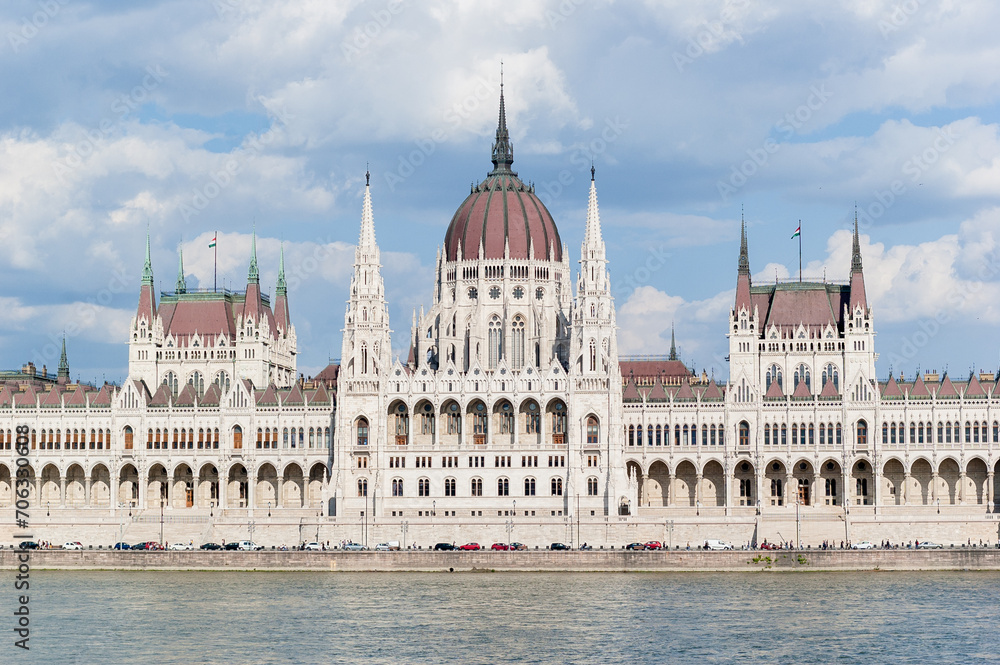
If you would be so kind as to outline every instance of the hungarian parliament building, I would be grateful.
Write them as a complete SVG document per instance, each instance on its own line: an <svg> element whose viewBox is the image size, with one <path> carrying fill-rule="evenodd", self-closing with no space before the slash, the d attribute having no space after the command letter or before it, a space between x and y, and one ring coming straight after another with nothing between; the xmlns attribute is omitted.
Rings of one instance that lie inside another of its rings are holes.
<svg viewBox="0 0 1000 665"><path fill-rule="evenodd" d="M867 296L856 222L849 281L752 284L746 226L741 231L734 300L728 322L729 380L718 383L684 365L673 348L661 357L621 358L593 168L582 245L576 267L547 208L515 171L502 94L490 173L459 204L436 257L431 307L412 319L407 361L392 360L389 316L369 183L365 186L353 273L347 298L340 360L309 379L296 373L297 345L282 260L272 300L261 291L254 240L245 291L187 289L182 260L174 292L155 293L148 238L137 307L128 332L128 376L122 385L71 383L66 348L56 374L27 365L0 375L0 509L13 507L17 427L30 429L26 467L30 504L51 513L82 516L105 510L218 516L311 515L348 521L432 518L476 523L510 519L552 522L710 516L891 511L904 506L917 517L977 506L985 514L992 512L1000 445L1000 391L994 373L876 377L875 322Z"/></svg>

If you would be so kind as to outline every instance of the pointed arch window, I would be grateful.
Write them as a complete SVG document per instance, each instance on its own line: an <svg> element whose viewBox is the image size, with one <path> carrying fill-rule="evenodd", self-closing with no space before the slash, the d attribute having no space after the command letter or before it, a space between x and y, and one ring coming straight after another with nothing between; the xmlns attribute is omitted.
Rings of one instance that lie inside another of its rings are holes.
<svg viewBox="0 0 1000 665"><path fill-rule="evenodd" d="M765 378L766 381L765 390L769 389L772 383L776 381L780 389L783 388L782 373L780 367L776 365L773 365L767 370Z"/></svg>
<svg viewBox="0 0 1000 665"><path fill-rule="evenodd" d="M798 387L799 383L805 383L807 389L811 389L811 379L810 372L807 366L801 363L795 370L794 377L794 382L793 389Z"/></svg>
<svg viewBox="0 0 1000 665"><path fill-rule="evenodd" d="M496 369L502 357L503 338L501 325L499 317L494 316L489 323L488 334L488 351L489 369Z"/></svg>
<svg viewBox="0 0 1000 665"><path fill-rule="evenodd" d="M596 342L591 338L589 346L589 368L591 372L596 371Z"/></svg>
<svg viewBox="0 0 1000 665"><path fill-rule="evenodd" d="M821 388L825 388L827 382L832 381L835 390L839 391L839 373L837 367L830 363L824 369L822 375L822 384Z"/></svg>
<svg viewBox="0 0 1000 665"><path fill-rule="evenodd" d="M525 361L525 324L524 319L520 316L516 316L512 322L511 333L511 351L512 369L519 370L523 368Z"/></svg>

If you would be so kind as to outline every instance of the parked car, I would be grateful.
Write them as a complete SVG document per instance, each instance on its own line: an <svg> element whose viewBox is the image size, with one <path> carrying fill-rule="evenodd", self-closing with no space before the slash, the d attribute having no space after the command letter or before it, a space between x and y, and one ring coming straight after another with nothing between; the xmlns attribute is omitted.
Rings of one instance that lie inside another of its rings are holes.
<svg viewBox="0 0 1000 665"><path fill-rule="evenodd" d="M114 550L128 550L132 547L128 544L123 542L117 542L113 547Z"/></svg>
<svg viewBox="0 0 1000 665"><path fill-rule="evenodd" d="M452 543L442 542L435 545L433 549L436 551L451 551L456 549Z"/></svg>
<svg viewBox="0 0 1000 665"><path fill-rule="evenodd" d="M645 544L645 549L650 550L659 550L663 548L661 541L650 541Z"/></svg>
<svg viewBox="0 0 1000 665"><path fill-rule="evenodd" d="M390 551L390 548L388 543L380 543L375 546L375 551Z"/></svg>
<svg viewBox="0 0 1000 665"><path fill-rule="evenodd" d="M491 546L491 550L500 551L506 551L510 549L510 545L503 543L493 543Z"/></svg>
<svg viewBox="0 0 1000 665"><path fill-rule="evenodd" d="M361 551L366 550L364 546L358 543L349 542L345 544L343 549L349 551Z"/></svg>
<svg viewBox="0 0 1000 665"><path fill-rule="evenodd" d="M82 544L78 541L70 541L72 542L67 542L63 544L62 549L65 550L83 550L84 548Z"/></svg>
<svg viewBox="0 0 1000 665"><path fill-rule="evenodd" d="M733 545L725 541L716 539L710 539L705 542L705 547L709 550L731 550L735 549Z"/></svg>
<svg viewBox="0 0 1000 665"><path fill-rule="evenodd" d="M555 542L550 545L550 550L568 550L571 548L567 545L559 542Z"/></svg>
<svg viewBox="0 0 1000 665"><path fill-rule="evenodd" d="M311 551L321 551L324 547L318 542L313 541L305 544L304 546L304 550Z"/></svg>
<svg viewBox="0 0 1000 665"><path fill-rule="evenodd" d="M257 551L263 549L263 545L259 545L251 541L247 540L243 540L238 543L238 549L241 551Z"/></svg>
<svg viewBox="0 0 1000 665"><path fill-rule="evenodd" d="M193 544L187 543L175 543L170 545L168 549L174 551L187 551L195 549Z"/></svg>
<svg viewBox="0 0 1000 665"><path fill-rule="evenodd" d="M219 550L223 549L221 545L213 542L209 542L201 545L200 548L202 550Z"/></svg>
<svg viewBox="0 0 1000 665"><path fill-rule="evenodd" d="M509 548L512 551L522 551L527 550L527 546L525 544L517 542L512 542L514 543L510 543Z"/></svg>
<svg viewBox="0 0 1000 665"><path fill-rule="evenodd" d="M646 550L645 545L642 543L635 542L627 545L625 547L626 550Z"/></svg>
<svg viewBox="0 0 1000 665"><path fill-rule="evenodd" d="M39 548L38 542L32 541L22 541L19 545L20 549L30 550L34 550Z"/></svg>
<svg viewBox="0 0 1000 665"><path fill-rule="evenodd" d="M876 545L868 541L861 541L863 542L856 543L852 545L852 549L859 550L867 550L876 549Z"/></svg>
<svg viewBox="0 0 1000 665"><path fill-rule="evenodd" d="M238 550L239 548L239 542L229 542L224 545L223 549L226 550Z"/></svg>
<svg viewBox="0 0 1000 665"><path fill-rule="evenodd" d="M917 546L918 549L943 549L944 545L930 541L921 541Z"/></svg>
<svg viewBox="0 0 1000 665"><path fill-rule="evenodd" d="M467 551L478 551L482 549L478 543L466 543L459 547L460 550Z"/></svg>

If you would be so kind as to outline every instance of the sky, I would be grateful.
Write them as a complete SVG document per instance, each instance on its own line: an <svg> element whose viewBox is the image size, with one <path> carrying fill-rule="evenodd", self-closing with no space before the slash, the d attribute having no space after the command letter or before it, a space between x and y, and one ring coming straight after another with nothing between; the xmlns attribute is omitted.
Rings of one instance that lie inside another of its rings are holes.
<svg viewBox="0 0 1000 665"><path fill-rule="evenodd" d="M555 219L575 268L585 223L590 165L594 163L623 354L666 354L673 324L683 361L720 379L728 377L726 322L734 300L741 216L746 219L754 284L799 278L799 242L790 238L800 223L804 279L846 280L851 264L851 229L857 212L867 288L877 332L878 376L938 369L959 378L1000 365L1000 134L1000 4L987 0L768 0L421 0L168 0L137 3L71 0L9 1L0 9L0 224L0 368L56 366L65 334L73 380L122 382L127 373L127 330L136 307L148 227L157 290L174 290L181 247L188 287L213 286L213 254L208 241L218 233L218 285L245 289L251 234L256 229L262 289L273 294L280 246L284 245L291 314L298 334L298 371L312 376L340 354L341 332L368 168L396 355L405 358L413 309L431 305L434 259L452 216L474 183L486 177L497 119L500 65L517 172L535 188Z"/></svg>

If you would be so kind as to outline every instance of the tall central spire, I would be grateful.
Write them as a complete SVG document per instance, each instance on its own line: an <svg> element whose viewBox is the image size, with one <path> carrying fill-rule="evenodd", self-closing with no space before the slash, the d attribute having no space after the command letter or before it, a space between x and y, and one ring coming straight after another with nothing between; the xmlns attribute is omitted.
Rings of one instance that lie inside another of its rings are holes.
<svg viewBox="0 0 1000 665"><path fill-rule="evenodd" d="M283 242L280 249L279 264L279 268L276 287L276 295L283 296L287 294L287 285L285 277L284 263Z"/></svg>
<svg viewBox="0 0 1000 665"><path fill-rule="evenodd" d="M745 220L743 219L741 213L741 246L739 259L738 272L739 275L750 275L750 270L748 254L748 248L745 224Z"/></svg>
<svg viewBox="0 0 1000 665"><path fill-rule="evenodd" d="M503 76L501 63L500 104L498 125L495 142L492 149L492 161L494 168L491 174L511 174L516 175L510 168L513 161L513 149L510 140L506 122L505 107L503 88Z"/></svg>
<svg viewBox="0 0 1000 665"><path fill-rule="evenodd" d="M373 213L370 191L370 172L366 170L366 184L363 201L362 220L358 248L370 249L376 246L376 242Z"/></svg>
<svg viewBox="0 0 1000 665"><path fill-rule="evenodd" d="M251 256L248 274L248 283L259 284L259 274L256 247L255 225L252 234Z"/></svg>
<svg viewBox="0 0 1000 665"><path fill-rule="evenodd" d="M179 294L186 293L186 282L184 273L182 245L178 244L178 256L179 260L177 281L175 290Z"/></svg>
<svg viewBox="0 0 1000 665"><path fill-rule="evenodd" d="M145 256L145 261L142 273L142 284L147 285L153 285L153 272L151 264L150 241L150 235L147 227L146 249Z"/></svg>

